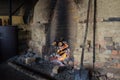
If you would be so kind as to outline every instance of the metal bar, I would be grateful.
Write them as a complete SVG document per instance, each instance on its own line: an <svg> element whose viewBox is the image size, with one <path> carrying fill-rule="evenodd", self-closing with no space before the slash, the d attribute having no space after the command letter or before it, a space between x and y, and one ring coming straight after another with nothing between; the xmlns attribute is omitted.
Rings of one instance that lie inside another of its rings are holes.
<svg viewBox="0 0 120 80"><path fill-rule="evenodd" d="M24 4L24 0L16 9L13 13L12 11L12 15L14 15Z"/></svg>
<svg viewBox="0 0 120 80"><path fill-rule="evenodd" d="M93 71L95 67L95 55L96 51L95 47L96 39L96 19L97 7L97 0L94 0L94 18L93 31Z"/></svg>
<svg viewBox="0 0 120 80"><path fill-rule="evenodd" d="M90 8L91 4L91 0L89 0L88 3L87 18L86 25L85 35L84 38L82 51L81 58L81 66L79 67L83 68L83 64L84 56L85 45L87 37L88 32L89 20Z"/></svg>
<svg viewBox="0 0 120 80"><path fill-rule="evenodd" d="M18 70L26 70L26 73L28 71L29 72L33 72L35 74L33 75L38 75L43 78L45 78L51 80L56 80L53 75L52 77L50 74L48 74L36 69L37 68L33 68L23 64L15 62L16 61L11 61L13 62L9 62L7 63L13 67L15 66L19 68L20 67L22 67ZM34 76L34 78L35 78L35 77Z"/></svg>
<svg viewBox="0 0 120 80"><path fill-rule="evenodd" d="M12 0L9 0L9 25L12 25Z"/></svg>

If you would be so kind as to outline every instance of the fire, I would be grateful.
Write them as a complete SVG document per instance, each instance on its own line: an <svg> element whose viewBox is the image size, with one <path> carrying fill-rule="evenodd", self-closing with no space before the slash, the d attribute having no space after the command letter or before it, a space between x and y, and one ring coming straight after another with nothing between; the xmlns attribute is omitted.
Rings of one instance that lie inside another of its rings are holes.
<svg viewBox="0 0 120 80"><path fill-rule="evenodd" d="M64 41L61 41L57 42L53 42L52 45L54 48L53 47L54 50L53 51L55 52L51 53L51 57L50 60L53 61L54 60L62 62L67 61L69 59L70 51L68 43Z"/></svg>

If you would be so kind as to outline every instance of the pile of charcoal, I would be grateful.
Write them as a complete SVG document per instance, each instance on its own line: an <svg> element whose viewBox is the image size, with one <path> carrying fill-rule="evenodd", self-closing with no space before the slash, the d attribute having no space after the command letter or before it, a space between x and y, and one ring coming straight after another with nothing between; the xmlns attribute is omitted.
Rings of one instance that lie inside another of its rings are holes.
<svg viewBox="0 0 120 80"><path fill-rule="evenodd" d="M73 69L69 67L61 67L61 69L60 67L58 71L59 73L54 76L56 80L75 80L74 77L74 69Z"/></svg>
<svg viewBox="0 0 120 80"><path fill-rule="evenodd" d="M33 64L31 66L32 68L38 71L43 73L44 74L48 74L46 75L52 76L53 72L53 69L55 65L51 63L48 61L44 61L39 63Z"/></svg>
<svg viewBox="0 0 120 80"><path fill-rule="evenodd" d="M41 59L40 56L39 55L33 52L26 52L25 54L16 56L9 59L8 61L10 62L14 61L22 64L27 64L27 61L32 61L30 62L28 63L32 63L37 62L38 58L41 62L41 60L43 61L42 57Z"/></svg>
<svg viewBox="0 0 120 80"><path fill-rule="evenodd" d="M43 59L38 55L34 53L30 52L26 52L28 53L22 55L16 56L12 58L9 59L8 62L14 64L12 65L17 64L22 70L22 68L29 69L37 75L37 73L41 73L46 75L47 76L55 77L53 78L56 80L74 80L73 77L74 79L73 67L67 66L60 66L53 63L48 60Z"/></svg>

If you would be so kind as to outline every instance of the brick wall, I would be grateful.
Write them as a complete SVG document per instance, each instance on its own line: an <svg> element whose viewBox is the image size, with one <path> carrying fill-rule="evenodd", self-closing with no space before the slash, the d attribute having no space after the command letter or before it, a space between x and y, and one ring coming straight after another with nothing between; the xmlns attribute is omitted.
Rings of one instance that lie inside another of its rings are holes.
<svg viewBox="0 0 120 80"><path fill-rule="evenodd" d="M119 63L120 65L120 56L119 58L120 52L120 19L120 13L119 15L120 9L119 5L120 1L119 0L113 1L115 0L98 0L97 5L97 22L96 39L96 66L97 68L101 68L107 70L107 69L109 70L105 72L108 73L112 73L115 77L116 70L117 72L120 68ZM87 7L82 7L88 3L85 2L89 0L85 0L80 8L77 9L81 10L79 12L80 15L78 24L77 29L77 46L74 52L75 60L79 62L80 60L81 59L77 56L80 56L81 52L80 44L81 46L83 42L83 39L85 31L86 23L84 23L84 21L86 18ZM86 45L85 53L85 57L84 61L85 65L91 65L92 63L92 54L93 48L92 50L93 44L93 31L92 22L90 22L89 25L88 35ZM90 41L91 41L91 47L88 51L87 45L87 42ZM93 6L90 13L91 20L92 20L93 8ZM118 73L116 78L118 78L119 74Z"/></svg>
<svg viewBox="0 0 120 80"><path fill-rule="evenodd" d="M85 32L86 22L85 24L86 19L87 9L88 0L86 0L82 1L82 4L78 5L73 1L75 0L58 0L55 7L51 18L52 18L50 22L49 21L49 0L47 0L43 1L43 3L39 0L35 7L34 12L34 18L32 26L31 24L32 44L35 51L37 49L38 52L42 53L42 47L47 44L46 43L47 41L46 36L48 36L50 43L56 39L62 36L67 39L68 38L67 42L68 41L71 47L74 50L72 54L74 55L75 60L79 66L81 53L82 48L79 46L82 46ZM98 0L97 5L97 21L96 40L96 67L99 68L105 68L105 70L109 69L105 72L107 73L111 73L116 74L115 69L117 72L120 68L120 56L119 58L120 52L120 13L119 15L120 11L119 3L120 5L120 0L115 0L117 1L111 0ZM92 23L93 17L93 1L92 4L90 11L90 20L88 34L86 45L85 53L85 57L84 61L85 65L87 65L91 66L92 64L92 57L93 57L92 53L93 49L92 50L93 44L93 21ZM43 24L50 24L51 25L47 26L49 29L46 34L45 31L46 25ZM91 47L89 48L88 48L87 44L90 43L91 43ZM67 36L66 34L67 31Z"/></svg>
<svg viewBox="0 0 120 80"><path fill-rule="evenodd" d="M38 1L34 8L33 23L31 23L29 27L30 27L31 35L31 39L29 43L30 48L32 48L32 50L42 56L42 50L46 43L46 37L45 28L46 30L45 26L46 28L45 24L48 23L49 19L50 11L50 0L38 0Z"/></svg>
<svg viewBox="0 0 120 80"><path fill-rule="evenodd" d="M51 42L55 40L56 39L58 39L62 37L63 38L69 43L71 48L73 49L75 46L76 42L76 38L77 32L76 34L77 28L76 29L77 25L77 18L78 16L77 11L78 13L75 3L71 0L58 0L56 6L55 11L54 9L54 13L51 23L51 28L50 32L51 30L50 36L51 36L50 38Z"/></svg>

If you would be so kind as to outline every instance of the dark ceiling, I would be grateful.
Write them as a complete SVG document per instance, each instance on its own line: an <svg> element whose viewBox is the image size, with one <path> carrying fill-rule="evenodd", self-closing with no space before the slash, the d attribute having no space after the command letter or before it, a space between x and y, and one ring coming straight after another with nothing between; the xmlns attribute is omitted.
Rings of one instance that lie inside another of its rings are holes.
<svg viewBox="0 0 120 80"><path fill-rule="evenodd" d="M13 15L17 15L17 13L18 13L21 6L23 6L28 9L29 7L29 9L34 6L32 5L35 4L36 1L39 1L37 0L12 0L10 1L12 1L12 11ZM5 0L0 0L0 15L9 15L9 2L10 0Z"/></svg>

